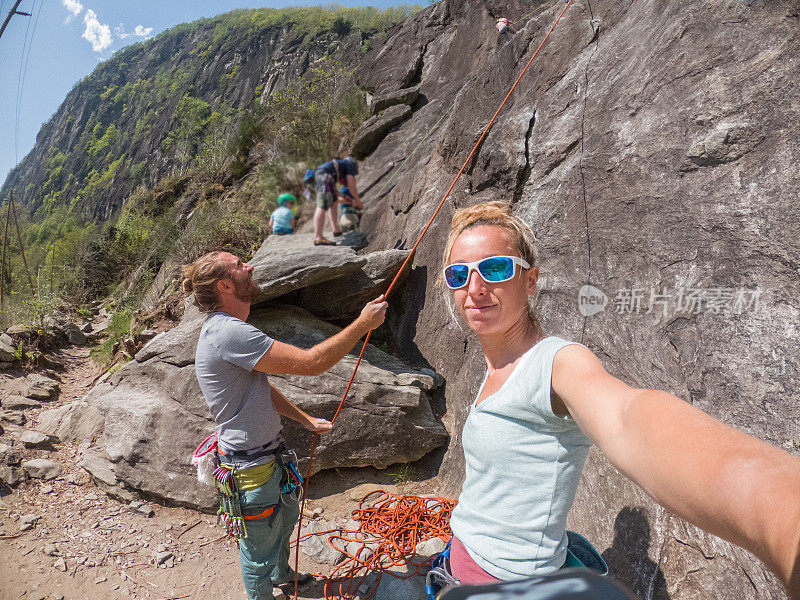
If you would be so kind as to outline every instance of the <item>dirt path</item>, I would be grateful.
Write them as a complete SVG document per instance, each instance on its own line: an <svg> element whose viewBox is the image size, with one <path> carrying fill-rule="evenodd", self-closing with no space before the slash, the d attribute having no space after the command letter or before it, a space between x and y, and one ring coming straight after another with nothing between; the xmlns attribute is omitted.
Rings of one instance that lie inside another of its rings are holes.
<svg viewBox="0 0 800 600"><path fill-rule="evenodd" d="M62 464L63 473L53 481L29 480L12 489L4 486L0 508L0 600L127 598L245 600L239 569L237 545L215 525L215 517L190 510L145 503L144 512L153 511L148 517L107 496L77 463L81 454L77 444L60 443L52 450L23 449L23 459L46 458ZM344 525L360 497L377 486L398 493L424 493L426 486L417 484L391 485L392 474L368 469L322 474L314 479L307 509L323 508L322 519ZM25 429L36 429L39 412L83 398L103 371L91 361L87 348L71 348L60 353L66 368L60 375L61 389L59 400L25 412L28 421L23 428L8 427L3 437L14 439ZM19 389L22 373L0 374L0 390ZM301 552L301 570L327 574L333 567L314 563ZM301 590L300 599L323 598L322 583L316 582ZM171 566L155 564L158 552L172 552ZM25 519L35 521L33 528L21 531Z"/></svg>

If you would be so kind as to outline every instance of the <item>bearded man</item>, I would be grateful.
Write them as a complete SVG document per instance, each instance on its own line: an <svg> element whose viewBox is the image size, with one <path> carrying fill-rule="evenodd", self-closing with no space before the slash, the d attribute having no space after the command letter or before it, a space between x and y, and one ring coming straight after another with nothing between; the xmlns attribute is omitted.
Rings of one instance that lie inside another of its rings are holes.
<svg viewBox="0 0 800 600"><path fill-rule="evenodd" d="M246 537L239 538L240 562L244 584L249 600L273 600L273 585L284 586L294 582L295 574L288 564L290 536L299 516L298 497L283 478L285 462L280 458L284 448L280 415L293 419L314 433L327 433L333 425L325 419L312 417L294 405L268 382L267 373L280 374L319 375L339 361L363 335L383 323L387 306L382 296L366 305L357 319L342 331L309 349L304 349L272 339L247 321L253 296L260 291L252 278L253 267L228 252L210 252L184 268L183 290L194 293L197 306L208 315L202 327L196 350L196 375L202 392L217 426L218 450L221 465L229 470L234 484L233 502L237 502L246 528ZM310 580L309 574L298 574L298 582Z"/></svg>

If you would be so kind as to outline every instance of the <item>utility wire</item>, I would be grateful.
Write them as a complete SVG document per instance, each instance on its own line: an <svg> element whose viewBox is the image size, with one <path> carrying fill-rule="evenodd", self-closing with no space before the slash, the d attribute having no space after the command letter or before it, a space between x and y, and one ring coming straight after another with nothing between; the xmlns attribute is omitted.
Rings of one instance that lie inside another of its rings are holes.
<svg viewBox="0 0 800 600"><path fill-rule="evenodd" d="M24 43L23 44L23 51L20 62L20 67L18 75L17 101L15 123L15 162L19 161L18 153L19 137L19 124L23 93L29 59L33 41L41 12L44 0L40 0L39 4L39 8L31 31L31 20L29 20ZM32 13L35 8L35 0L32 9Z"/></svg>
<svg viewBox="0 0 800 600"><path fill-rule="evenodd" d="M31 22L29 19L26 29L22 52L20 58L20 63L18 71L18 80L15 107L15 122L14 139L15 163L19 162L18 153L19 123L20 119L20 100L22 84L22 74L24 66L25 52L27 45L30 29Z"/></svg>

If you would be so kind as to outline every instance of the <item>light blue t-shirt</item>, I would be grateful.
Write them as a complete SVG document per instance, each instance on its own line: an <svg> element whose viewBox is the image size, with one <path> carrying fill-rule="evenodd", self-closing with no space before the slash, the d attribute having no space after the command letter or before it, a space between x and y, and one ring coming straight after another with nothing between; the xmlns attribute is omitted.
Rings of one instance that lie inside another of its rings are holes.
<svg viewBox="0 0 800 600"><path fill-rule="evenodd" d="M292 232L293 230L292 225L292 221L294 218L294 214L292 210L285 206L280 206L271 214L270 219L273 223L273 231Z"/></svg>
<svg viewBox="0 0 800 600"><path fill-rule="evenodd" d="M253 370L256 364L272 345L274 340L252 325L224 312L211 312L202 327L197 345L195 363L196 375L202 392L217 426L218 441L224 449L239 451L250 450L273 442L280 433L282 425L271 399L271 389L266 374Z"/></svg>
<svg viewBox="0 0 800 600"><path fill-rule="evenodd" d="M471 408L463 428L462 443L465 457L466 475L461 494L450 523L453 533L464 545L475 562L488 573L502 580L512 580L554 572L562 567L566 558L567 537L565 531L567 513L571 508L591 442L570 416L558 416L552 412L550 391L553 360L558 350L572 343L557 337L548 337L540 341L525 353L500 389Z"/></svg>

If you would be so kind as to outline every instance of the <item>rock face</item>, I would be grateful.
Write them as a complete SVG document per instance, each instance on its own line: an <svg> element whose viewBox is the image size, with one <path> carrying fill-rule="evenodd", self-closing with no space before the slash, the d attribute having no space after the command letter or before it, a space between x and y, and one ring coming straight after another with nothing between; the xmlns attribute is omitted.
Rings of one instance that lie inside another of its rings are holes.
<svg viewBox="0 0 800 600"><path fill-rule="evenodd" d="M541 239L539 314L546 332L582 342L598 354L609 372L636 387L668 390L726 423L800 455L800 417L797 410L800 364L795 348L800 310L798 169L800 129L796 59L800 50L797 6L786 3L675 4L646 1L632 4L597 0L571 5L501 113L415 257L413 271L392 301L408 309L388 324L409 361L432 366L447 378L445 423L453 440L439 471L443 491L455 497L464 474L459 432L485 369L476 338L452 320L435 285L453 208L493 199L509 200ZM377 97L416 85L426 99L360 164L360 187L395 177L391 190L380 198L367 192L362 230L370 232L371 249L411 246L489 119L565 3L550 1L536 6L520 1L491 3L454 0L436 4L402 23L382 46L370 51L360 71L361 84ZM670 516L612 468L599 451L591 451L570 522L608 556L613 573L644 598L785 598L780 585L753 557ZM606 296L606 309L588 317L579 311L578 291L588 282ZM499 15L516 24L502 37L493 27ZM699 304L686 302L690 290L704 297Z"/></svg>
<svg viewBox="0 0 800 600"><path fill-rule="evenodd" d="M370 103L370 109L372 114L378 113L391 106L399 104L413 105L419 96L419 86L415 86L407 88L401 89L372 99Z"/></svg>
<svg viewBox="0 0 800 600"><path fill-rule="evenodd" d="M205 317L195 309L188 309L180 326L154 337L132 360L88 394L84 400L41 414L39 428L61 440L99 440L80 463L111 494L123 498L132 491L170 503L209 509L216 506L216 490L198 485L190 460L193 449L214 427L196 380L194 362L196 342ZM332 432L320 437L315 456L314 471L343 466L373 466L381 468L393 463L414 461L446 442L446 432L431 411L429 394L438 389L442 380L429 370L414 369L371 345L367 350L349 396ZM349 355L321 376L270 376L270 382L290 400L313 415L333 416L357 357ZM340 330L299 307L280 304L266 304L251 313L250 321L273 338L302 347L311 347ZM368 273L390 273L408 253L401 251L388 251L360 257L350 249L327 248L335 251L327 258L329 271L355 273L363 266L378 265ZM302 291L304 285L320 286L328 279L320 274L326 264L324 260L318 262L319 273L311 267L306 278L286 283L287 273L296 273L309 265L309 261L301 261L293 267L262 263L257 272L263 274L269 268L275 269L275 279L261 279L267 295L275 284L285 295L289 290ZM312 434L299 426L286 421L283 435L301 457L310 450ZM369 290L380 284L368 277L361 286ZM284 257L292 255L287 248Z"/></svg>
<svg viewBox="0 0 800 600"><path fill-rule="evenodd" d="M355 157L361 159L370 154L392 129L410 117L412 113L411 107L403 104L396 104L373 116L363 123L356 133L351 148L351 154Z"/></svg>

